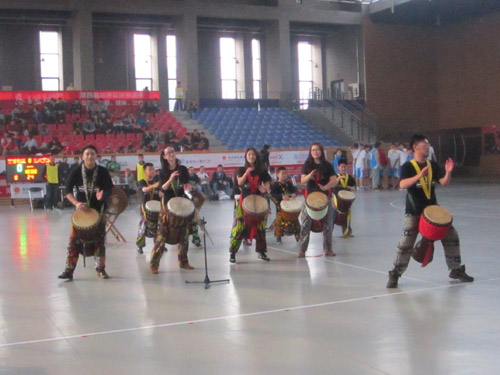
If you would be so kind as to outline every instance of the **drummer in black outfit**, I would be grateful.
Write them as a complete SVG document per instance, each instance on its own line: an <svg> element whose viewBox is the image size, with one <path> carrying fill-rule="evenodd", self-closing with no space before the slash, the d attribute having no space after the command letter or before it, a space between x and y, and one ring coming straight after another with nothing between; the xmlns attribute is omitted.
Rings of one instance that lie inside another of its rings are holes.
<svg viewBox="0 0 500 375"><path fill-rule="evenodd" d="M333 191L334 195L338 198L338 193L343 190L354 191L356 187L356 182L353 176L347 173L347 159L340 159L338 162L338 169L339 173L336 174L338 179L338 183L335 187ZM347 225L342 227L342 232L344 237L352 237L351 218L351 209L349 209L347 221Z"/></svg>
<svg viewBox="0 0 500 375"><path fill-rule="evenodd" d="M79 166L74 168L67 179L66 188L66 199L75 206L77 210L86 210L91 208L100 213L100 220L96 227L97 234L94 242L84 244L78 237L73 226L71 231L67 255L66 267L63 273L57 277L61 279L71 280L79 258L79 254L83 252L83 246L94 247L96 267L95 269L99 278L105 279L109 278L105 270L105 256L106 252L105 243L105 220L102 214L106 208L106 201L110 197L113 186L111 178L107 169L96 164L97 156L97 148L91 144L82 149L82 162ZM72 194L75 187L77 191L76 197Z"/></svg>
<svg viewBox="0 0 500 375"><path fill-rule="evenodd" d="M326 216L321 220L323 228L323 251L326 256L333 256L337 255L332 251L333 243L332 234L335 217L331 201L331 197L332 189L337 185L338 181L333 167L326 159L323 146L319 143L315 142L310 146L309 155L302 168L301 181L302 184L307 184L306 192L305 196L314 192L320 192L324 194L328 197L328 206ZM301 217L302 226L299 240L300 248L298 255L299 259L305 257L309 242L312 220L304 207Z"/></svg>
<svg viewBox="0 0 500 375"><path fill-rule="evenodd" d="M173 146L168 145L164 148L160 154L161 166L159 177L160 187L163 194L162 201L163 210L159 220L159 225L151 257L150 266L151 273L157 274L161 258L165 250L165 241L167 237L168 225L166 212L169 199L176 197L184 197L184 190L189 188L189 176L187 168L180 164L180 160L177 159ZM188 242L190 231L190 227L186 226L181 235L178 247L179 251L178 259L180 268L187 269L194 269L189 263L187 255L188 249Z"/></svg>
<svg viewBox="0 0 500 375"><path fill-rule="evenodd" d="M419 231L419 223L420 217L427 206L437 204L435 192L435 186L437 182L445 186L451 182L451 174L454 168L454 163L450 158L446 161L444 174L435 162L427 160L430 145L425 135L414 134L409 147L414 151L414 160L406 162L402 167L400 184L400 188L407 189L406 205L403 231L395 253L394 267L389 273L387 288L397 288L398 280L407 268ZM450 270L449 277L464 282L471 282L475 279L465 273L465 265L461 265L461 254L458 233L452 226L442 241L447 265Z"/></svg>

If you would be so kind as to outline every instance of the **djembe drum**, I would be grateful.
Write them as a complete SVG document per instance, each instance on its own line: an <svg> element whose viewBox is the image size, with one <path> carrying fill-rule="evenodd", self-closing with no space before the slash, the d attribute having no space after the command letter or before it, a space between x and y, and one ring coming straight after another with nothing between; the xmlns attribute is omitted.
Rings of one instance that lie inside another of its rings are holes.
<svg viewBox="0 0 500 375"><path fill-rule="evenodd" d="M328 211L328 204L329 204L327 195L320 192L313 192L307 196L305 205L306 211L309 216L312 220L311 229L313 232L318 233L323 231L323 225L321 221L324 218Z"/></svg>

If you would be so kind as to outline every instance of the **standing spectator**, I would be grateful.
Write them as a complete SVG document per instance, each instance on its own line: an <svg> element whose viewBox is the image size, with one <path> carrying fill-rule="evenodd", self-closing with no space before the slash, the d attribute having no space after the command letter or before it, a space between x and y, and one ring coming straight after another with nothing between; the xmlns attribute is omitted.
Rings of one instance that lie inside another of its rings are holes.
<svg viewBox="0 0 500 375"><path fill-rule="evenodd" d="M388 173L388 187L389 189L393 188L397 189L400 175L399 176L400 157L400 153L397 148L395 143L392 143L389 151L388 152L388 160L389 164Z"/></svg>
<svg viewBox="0 0 500 375"><path fill-rule="evenodd" d="M40 111L35 107L33 110L33 114L32 117L36 125L43 121L43 113Z"/></svg>
<svg viewBox="0 0 500 375"><path fill-rule="evenodd" d="M52 210L55 205L56 207L57 201L57 196L59 184L58 169L59 169L55 162L53 157L51 157L51 162L45 166L45 172L47 184L46 185L46 190L45 205L47 209Z"/></svg>
<svg viewBox="0 0 500 375"><path fill-rule="evenodd" d="M120 183L120 175L121 165L117 162L116 158L116 154L111 156L111 161L107 164L107 168L111 174L113 183L118 184Z"/></svg>
<svg viewBox="0 0 500 375"><path fill-rule="evenodd" d="M126 183L125 188L125 193L126 191L128 197L137 193L137 185L136 180L134 175L129 168L126 168L124 178L124 182Z"/></svg>
<svg viewBox="0 0 500 375"><path fill-rule="evenodd" d="M215 195L218 196L218 191L220 190L224 190L226 196L229 198L230 194L230 184L221 164L219 164L216 171L213 173L211 181L213 190Z"/></svg>
<svg viewBox="0 0 500 375"><path fill-rule="evenodd" d="M181 85L181 81L177 82L176 92L176 96L175 99L176 99L174 107L174 111L183 111L184 107L184 102L183 104L184 98L184 91Z"/></svg>
<svg viewBox="0 0 500 375"><path fill-rule="evenodd" d="M138 153L138 162L136 165L136 177L138 182L146 179L144 168L145 163L144 156L141 152L139 155Z"/></svg>
<svg viewBox="0 0 500 375"><path fill-rule="evenodd" d="M356 157L356 165L355 163L356 169L356 175L355 173L357 188L358 190L362 190L364 189L363 184L363 180L365 177L365 172L367 160L367 152L364 147L363 145L359 145L358 153Z"/></svg>
<svg viewBox="0 0 500 375"><path fill-rule="evenodd" d="M202 189L202 191L209 199L210 200L214 199L214 195L209 183L209 177L205 170L205 166L200 166L199 172L197 174L200 180L200 184Z"/></svg>
<svg viewBox="0 0 500 375"><path fill-rule="evenodd" d="M352 147L350 149L351 155L352 153L353 163L353 172L355 175L355 170L356 160L360 150L360 146L358 143L354 143Z"/></svg>
<svg viewBox="0 0 500 375"><path fill-rule="evenodd" d="M427 160L432 161L437 163L437 159L435 153L435 151L432 145L429 142L429 153L427 157Z"/></svg>
<svg viewBox="0 0 500 375"><path fill-rule="evenodd" d="M270 164L269 157L270 154L269 149L270 149L270 145L266 144L265 143L263 147L260 151L260 155L259 155L262 168L266 171L270 170L269 169Z"/></svg>
<svg viewBox="0 0 500 375"><path fill-rule="evenodd" d="M68 177L69 175L70 167L67 161L68 160L66 156L64 155L62 159L58 164L58 170L59 184L61 185L65 185Z"/></svg>
<svg viewBox="0 0 500 375"><path fill-rule="evenodd" d="M98 109L100 114L105 113L106 115L109 114L108 108L107 107L107 103L101 98L100 100L99 98L98 105L97 103Z"/></svg>
<svg viewBox="0 0 500 375"><path fill-rule="evenodd" d="M80 164L80 160L79 156L74 156L73 161L73 165L72 163L69 170L69 174L71 174L74 169L78 168Z"/></svg>
<svg viewBox="0 0 500 375"><path fill-rule="evenodd" d="M385 151L380 145L377 149L378 150L380 165L380 179L379 188L383 190L383 181L384 175L388 165L388 160Z"/></svg>
<svg viewBox="0 0 500 375"><path fill-rule="evenodd" d="M336 151L333 159L331 163L334 168L336 174L340 173L339 172L338 167L339 160L342 159L342 151L341 149L337 149L337 151Z"/></svg>
<svg viewBox="0 0 500 375"><path fill-rule="evenodd" d="M380 187L380 157L378 149L380 146L380 142L375 142L374 146L370 152L370 165L372 184L372 190L375 191L379 191Z"/></svg>

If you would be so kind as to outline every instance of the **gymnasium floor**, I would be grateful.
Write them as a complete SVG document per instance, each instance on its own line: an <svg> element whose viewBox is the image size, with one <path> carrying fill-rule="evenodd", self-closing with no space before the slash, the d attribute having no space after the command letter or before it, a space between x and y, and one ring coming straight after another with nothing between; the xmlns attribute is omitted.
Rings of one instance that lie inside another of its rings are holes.
<svg viewBox="0 0 500 375"><path fill-rule="evenodd" d="M270 263L259 261L253 249L240 249L235 266L228 263L228 245L232 216L233 201L207 202L202 210L215 245L208 244L210 279L230 278L230 284L213 285L206 291L202 285L185 285L185 280L204 280L203 252L191 246L189 256L195 271L178 270L175 251L170 251L163 257L159 275L150 275L145 255L136 255L134 243L138 214L136 203L118 218L117 225L128 241L124 245L108 234L107 270L112 279L97 279L90 257L85 269L80 259L73 282L60 281L56 276L63 270L72 209L30 212L29 207L0 207L1 238L0 265L0 374L19 375L72 374L355 374L419 374L498 374L500 367L500 270L498 236L500 217L499 185L462 183L438 191L438 201L452 212L462 245L462 257L468 273L477 279L473 284L463 284L449 279L440 243L433 262L424 269L413 261L395 291L385 288L403 218L404 191L358 192L353 208L354 238L341 240L338 226L334 232L334 249L339 256L326 259L321 255L321 235L313 234L307 258L298 260L296 242L287 236L283 245L277 245L269 232L268 239Z"/></svg>

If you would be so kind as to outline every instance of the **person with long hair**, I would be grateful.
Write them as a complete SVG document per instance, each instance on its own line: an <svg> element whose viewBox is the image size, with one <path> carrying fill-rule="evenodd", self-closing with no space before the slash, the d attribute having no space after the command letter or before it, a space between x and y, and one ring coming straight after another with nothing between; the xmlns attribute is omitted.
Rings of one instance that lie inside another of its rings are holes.
<svg viewBox="0 0 500 375"><path fill-rule="evenodd" d="M321 221L323 237L323 251L326 256L333 256L337 255L333 251L332 235L335 216L331 201L332 193L332 189L337 185L338 181L333 166L326 159L323 146L319 143L315 142L309 147L309 155L302 167L301 184L308 184L305 193L305 197L314 192L320 192L326 195L328 199L327 213ZM303 259L307 250L310 238L310 233L313 222L311 218L304 207L301 217L302 226L299 241L300 249L298 257Z"/></svg>
<svg viewBox="0 0 500 375"><path fill-rule="evenodd" d="M71 231L67 255L66 266L65 271L57 277L70 281L73 280L73 274L79 258L79 253L84 256L88 253L94 254L97 276L102 279L110 278L105 270L106 249L105 244L105 238L106 234L104 212L106 208L106 201L111 196L111 192L113 185L110 175L107 169L101 166L97 165L97 150L95 146L91 145L87 145L82 150L82 158L83 162L73 169L68 178L65 189L67 200L75 206L76 210L89 212L92 208L100 214L96 226L96 236L91 240L82 240L74 225ZM93 250L84 252L85 247ZM76 196L73 194L76 187Z"/></svg>
<svg viewBox="0 0 500 375"><path fill-rule="evenodd" d="M236 255L243 239L247 238L251 241L255 236L256 242L256 251L259 255L258 258L265 261L271 261L267 254L267 246L265 232L267 224L267 216L255 227L248 227L243 220L243 212L242 203L245 198L253 194L262 196L263 195L269 193L271 177L261 164L258 151L253 148L248 148L245 153L245 165L239 168L236 174L236 181L241 193L239 199L235 199L235 207L233 227L232 226L230 245L230 263L236 263Z"/></svg>
<svg viewBox="0 0 500 375"><path fill-rule="evenodd" d="M169 200L175 197L183 197L185 189L189 189L189 177L187 168L181 164L179 159L176 158L176 154L173 146L167 145L160 153L161 168L159 174L159 186L163 195L162 198L162 205L163 209L159 219L159 224L155 240L154 248L151 255L150 270L152 274L157 274L161 258L165 250L165 242L168 235L167 207ZM188 242L191 229L189 224L181 230L179 243L178 247L179 251L178 257L180 269L194 269L189 263L187 255L188 249Z"/></svg>

